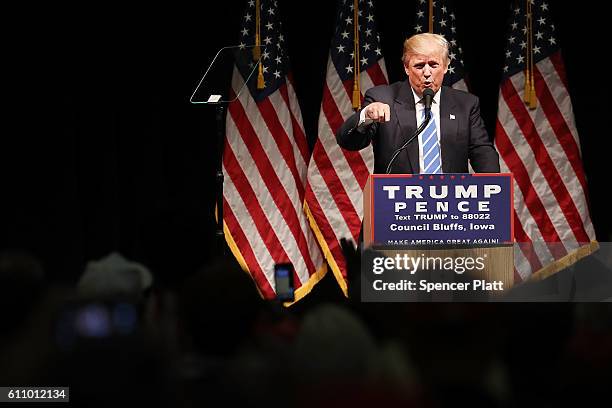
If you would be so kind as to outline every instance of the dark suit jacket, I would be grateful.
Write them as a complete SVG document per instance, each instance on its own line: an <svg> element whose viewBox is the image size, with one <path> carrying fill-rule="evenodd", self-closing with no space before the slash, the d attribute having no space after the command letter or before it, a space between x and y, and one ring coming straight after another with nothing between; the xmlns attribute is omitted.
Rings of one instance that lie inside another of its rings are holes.
<svg viewBox="0 0 612 408"><path fill-rule="evenodd" d="M475 172L500 172L498 154L489 138L480 115L478 98L474 95L447 87L443 87L440 100L440 116L442 169L444 173L468 173L468 158ZM389 85L373 87L365 93L365 105L377 101L390 105L390 121L371 125L363 132L355 130L359 120L359 111L351 116L340 128L336 136L339 146L349 150L360 150L372 143L375 160L374 173L385 173L388 164L395 150L402 146L416 130L416 117L414 96L407 80ZM418 138L415 138L396 159L390 173L419 173L419 151ZM451 113L456 119L450 119Z"/></svg>

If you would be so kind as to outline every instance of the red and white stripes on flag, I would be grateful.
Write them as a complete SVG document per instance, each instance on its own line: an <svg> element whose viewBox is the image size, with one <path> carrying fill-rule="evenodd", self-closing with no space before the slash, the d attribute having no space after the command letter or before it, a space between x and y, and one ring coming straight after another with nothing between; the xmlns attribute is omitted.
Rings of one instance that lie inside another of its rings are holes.
<svg viewBox="0 0 612 408"><path fill-rule="evenodd" d="M330 266L345 295L348 293L346 265L340 244L342 238L358 242L363 215L362 192L369 175L373 170L374 163L372 147L359 151L348 151L339 147L336 141L335 134L344 121L354 113L352 104L354 53L353 1L340 2L335 36L332 41L328 62L318 126L318 136L308 169L308 179L304 208L309 217L310 222ZM359 2L360 83L362 96L370 87L389 83L380 47L380 41L374 22L373 1Z"/></svg>
<svg viewBox="0 0 612 408"><path fill-rule="evenodd" d="M306 295L326 271L325 262L302 208L305 192L307 167L310 156L299 107L290 75L286 73L288 65L277 13L268 13L269 9L275 10L274 2L261 0L261 7L267 11L261 14L262 38L268 38L270 43L262 53L263 75L266 84L264 90L257 90L252 79L236 101L229 104L226 122L226 138L223 157L223 217L226 240L244 270L250 273L263 297L267 299L275 298L274 264L289 262L295 267L294 281L296 301ZM254 2L250 2L244 19L243 44L254 44ZM235 95L244 83L244 73L235 67L231 87Z"/></svg>
<svg viewBox="0 0 612 408"><path fill-rule="evenodd" d="M513 15L506 54L506 63L498 101L498 116L496 125L495 144L500 154L501 172L513 172L515 185L515 239L519 244L515 254L515 280L519 282L528 279L544 278L573 263L597 249L596 237L589 213L587 198L587 183L581 160L580 144L575 125L564 66L546 3L535 0L532 4L533 62L532 74L526 77L525 64L525 50L527 27L524 5L513 8ZM525 81L532 78L537 102L530 107L524 100Z"/></svg>

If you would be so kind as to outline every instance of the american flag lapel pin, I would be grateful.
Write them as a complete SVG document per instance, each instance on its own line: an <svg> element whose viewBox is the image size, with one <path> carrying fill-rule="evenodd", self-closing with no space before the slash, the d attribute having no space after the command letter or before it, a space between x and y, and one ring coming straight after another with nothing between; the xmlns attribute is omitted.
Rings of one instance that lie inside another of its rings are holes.
<svg viewBox="0 0 612 408"><path fill-rule="evenodd" d="M451 114L450 115L450 120L455 120L455 115Z"/></svg>

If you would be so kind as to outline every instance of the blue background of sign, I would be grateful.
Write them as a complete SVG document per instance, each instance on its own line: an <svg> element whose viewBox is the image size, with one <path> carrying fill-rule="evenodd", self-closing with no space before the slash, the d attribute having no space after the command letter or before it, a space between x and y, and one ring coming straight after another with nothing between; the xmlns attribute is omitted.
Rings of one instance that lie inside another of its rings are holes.
<svg viewBox="0 0 612 408"><path fill-rule="evenodd" d="M486 175L460 174L424 175L382 176L373 175L374 215L373 241L378 244L392 244L396 241L417 240L443 240L445 244L449 240L469 240L472 244L476 240L496 240L500 243L512 242L512 178L510 174L496 174ZM455 185L477 185L478 198L455 198ZM406 186L423 186L423 198L406 199ZM391 224L406 226L429 225L429 230L401 231L394 231L390 229ZM439 194L443 185L448 186L448 197L439 199L429 197L429 186L434 186ZM501 192L486 199L483 194L485 184L498 184L501 188ZM417 220L415 214L447 214L448 218L441 220ZM395 199L388 199L388 192L381 188L388 185L400 186L400 190L396 192ZM455 223L463 226L464 230L434 230L432 225L449 226ZM448 212L436 212L436 201L448 201ZM478 212L478 201L488 201L489 212ZM462 212L457 209L459 201L468 201L469 212ZM426 202L427 212L416 212L416 201ZM490 219L475 219L463 218L466 213L468 217L480 214L490 214ZM494 225L495 229L469 229L470 224L477 225ZM395 213L395 202L406 202L407 208ZM410 220L396 220L396 215L410 215ZM451 220L451 215L459 217ZM411 242L402 242L403 245Z"/></svg>

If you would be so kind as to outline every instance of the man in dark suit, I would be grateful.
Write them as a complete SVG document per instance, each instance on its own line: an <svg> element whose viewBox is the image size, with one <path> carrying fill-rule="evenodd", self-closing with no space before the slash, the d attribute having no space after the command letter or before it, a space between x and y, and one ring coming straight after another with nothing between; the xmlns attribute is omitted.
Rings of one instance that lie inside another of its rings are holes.
<svg viewBox="0 0 612 408"><path fill-rule="evenodd" d="M436 34L424 33L412 36L404 42L404 51L402 59L409 80L371 88L365 94L365 107L350 117L340 128L336 136L339 146L349 150L360 150L372 143L375 158L374 173L384 173L395 152L412 136L424 119L423 91L429 87L434 93L431 109L432 118L423 132L398 155L390 169L390 173L468 173L468 159L474 171L496 173L500 171L498 154L489 138L480 115L478 98L472 94L441 85L449 64L449 44L443 37Z"/></svg>

